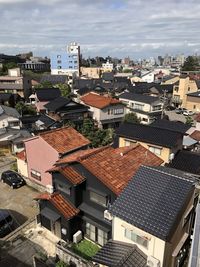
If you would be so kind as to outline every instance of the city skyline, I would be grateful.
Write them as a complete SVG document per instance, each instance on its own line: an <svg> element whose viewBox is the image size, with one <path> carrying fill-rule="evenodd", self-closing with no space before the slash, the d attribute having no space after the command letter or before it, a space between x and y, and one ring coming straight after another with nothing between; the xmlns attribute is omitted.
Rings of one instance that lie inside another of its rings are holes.
<svg viewBox="0 0 200 267"><path fill-rule="evenodd" d="M0 28L1 32L0 45L0 53L15 54L31 51L33 51L34 55L49 56L53 52L65 49L65 46L72 41L78 42L81 47L81 52L84 57L105 56L109 56L122 58L128 56L134 59L149 57L155 57L167 54L175 55L184 53L186 55L199 53L200 38L199 37L199 26L200 4L197 0L193 0L189 2L184 0L180 1L171 0L164 2L160 0L156 0L152 2L136 0L135 1L127 0L122 1L116 0L112 0L108 2L104 0L99 0L95 1L87 0L66 1L62 0L50 0L46 2L42 0L0 0Z"/></svg>

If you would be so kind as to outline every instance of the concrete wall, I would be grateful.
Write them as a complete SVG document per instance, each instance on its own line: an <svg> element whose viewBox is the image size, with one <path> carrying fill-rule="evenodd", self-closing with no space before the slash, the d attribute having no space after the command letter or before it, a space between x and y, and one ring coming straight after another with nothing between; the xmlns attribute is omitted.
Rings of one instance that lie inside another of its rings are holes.
<svg viewBox="0 0 200 267"><path fill-rule="evenodd" d="M47 185L52 185L52 179L51 174L47 173L46 171L51 168L52 168L54 163L58 160L58 152L55 150L39 136L38 136L36 137L35 137L25 141L25 147L27 160L28 168L28 178L32 180L39 184L46 186ZM41 173L41 181L40 181L36 179L31 176L31 169L32 169Z"/></svg>
<svg viewBox="0 0 200 267"><path fill-rule="evenodd" d="M15 129L20 129L20 123L19 119L11 116L9 116L5 114L4 114L0 116L0 129L4 128L9 126L9 121L10 123L15 122L19 123L17 124L19 125L13 126L11 127Z"/></svg>
<svg viewBox="0 0 200 267"><path fill-rule="evenodd" d="M81 67L81 75L91 78L100 78L101 72L101 68L99 67Z"/></svg>
<svg viewBox="0 0 200 267"><path fill-rule="evenodd" d="M25 177L28 177L28 170L27 163L23 160L17 158L17 164L18 172Z"/></svg>

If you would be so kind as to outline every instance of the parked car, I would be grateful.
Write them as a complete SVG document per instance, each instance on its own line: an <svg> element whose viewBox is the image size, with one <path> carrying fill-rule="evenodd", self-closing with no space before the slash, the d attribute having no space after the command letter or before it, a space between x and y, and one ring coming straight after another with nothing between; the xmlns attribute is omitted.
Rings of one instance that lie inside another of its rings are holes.
<svg viewBox="0 0 200 267"><path fill-rule="evenodd" d="M175 109L176 114L184 114L182 113L188 110L185 108L179 108Z"/></svg>
<svg viewBox="0 0 200 267"><path fill-rule="evenodd" d="M183 112L183 115L187 116L191 116L194 115L194 112L190 110L187 110Z"/></svg>
<svg viewBox="0 0 200 267"><path fill-rule="evenodd" d="M26 184L25 180L23 178L19 173L9 170L4 172L3 172L1 176L1 181L4 183L6 183L14 189L14 188L18 188Z"/></svg>
<svg viewBox="0 0 200 267"><path fill-rule="evenodd" d="M12 231L13 229L13 219L9 212L6 210L2 210L1 208L0 213L0 238L4 237L6 235Z"/></svg>

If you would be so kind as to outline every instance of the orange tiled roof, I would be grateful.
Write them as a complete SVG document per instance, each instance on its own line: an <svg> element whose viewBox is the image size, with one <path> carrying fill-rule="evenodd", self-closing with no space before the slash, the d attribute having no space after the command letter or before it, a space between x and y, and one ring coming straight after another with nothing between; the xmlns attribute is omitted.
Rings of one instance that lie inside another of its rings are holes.
<svg viewBox="0 0 200 267"><path fill-rule="evenodd" d="M200 131L196 130L189 136L195 140L200 141Z"/></svg>
<svg viewBox="0 0 200 267"><path fill-rule="evenodd" d="M134 146L129 147L117 148L115 149L111 147L106 147L105 149L98 152L80 161L82 165L86 168L116 194L120 194L121 192L130 180L141 165L158 166L162 164L163 160L139 144Z"/></svg>
<svg viewBox="0 0 200 267"><path fill-rule="evenodd" d="M55 165L60 165L66 163L77 162L82 158L90 155L101 149L102 148L91 148L93 149L81 150L77 151L58 160ZM54 170L54 169L55 168L51 169Z"/></svg>
<svg viewBox="0 0 200 267"><path fill-rule="evenodd" d="M92 93L88 93L88 94L82 97L81 96L81 101L83 101L86 105L94 107L101 109L106 107L110 105L114 105L117 104L122 103L122 102L118 100L111 97L107 97L99 95Z"/></svg>
<svg viewBox="0 0 200 267"><path fill-rule="evenodd" d="M22 160L25 161L26 159L25 154L25 150L22 150L22 151L16 154L16 156L17 158Z"/></svg>
<svg viewBox="0 0 200 267"><path fill-rule="evenodd" d="M65 176L72 184L77 185L83 182L84 180L85 182L85 177L84 177L77 172L76 170L69 166L65 166L67 167L61 167L59 168L59 172Z"/></svg>
<svg viewBox="0 0 200 267"><path fill-rule="evenodd" d="M41 133L40 136L51 146L59 153L63 154L71 151L75 149L80 148L89 144L90 144L90 141L74 129L71 127L64 127L66 128L61 128L52 130L47 132Z"/></svg>
<svg viewBox="0 0 200 267"><path fill-rule="evenodd" d="M60 194L56 193L52 194L44 193L35 198L36 199L41 199L50 201L59 212L67 219L69 219L75 216L79 213L80 210L76 208L67 200Z"/></svg>

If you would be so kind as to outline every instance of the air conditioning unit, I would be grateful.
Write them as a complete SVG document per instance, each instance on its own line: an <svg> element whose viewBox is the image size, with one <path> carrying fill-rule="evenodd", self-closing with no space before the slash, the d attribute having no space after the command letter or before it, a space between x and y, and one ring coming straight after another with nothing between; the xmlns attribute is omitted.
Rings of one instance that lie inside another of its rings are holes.
<svg viewBox="0 0 200 267"><path fill-rule="evenodd" d="M169 158L170 162L174 159L175 155L176 154L172 153L169 155Z"/></svg>
<svg viewBox="0 0 200 267"><path fill-rule="evenodd" d="M47 192L51 194L54 192L54 189L52 185L47 185L46 188Z"/></svg>
<svg viewBox="0 0 200 267"><path fill-rule="evenodd" d="M80 242L82 239L82 233L80 230L76 232L73 236L73 243L77 243L76 244Z"/></svg>
<svg viewBox="0 0 200 267"><path fill-rule="evenodd" d="M104 213L104 219L106 219L110 221L113 219L113 218L109 211L107 210L105 210Z"/></svg>
<svg viewBox="0 0 200 267"><path fill-rule="evenodd" d="M147 266L152 267L160 267L160 261L152 256L148 256L147 261Z"/></svg>

